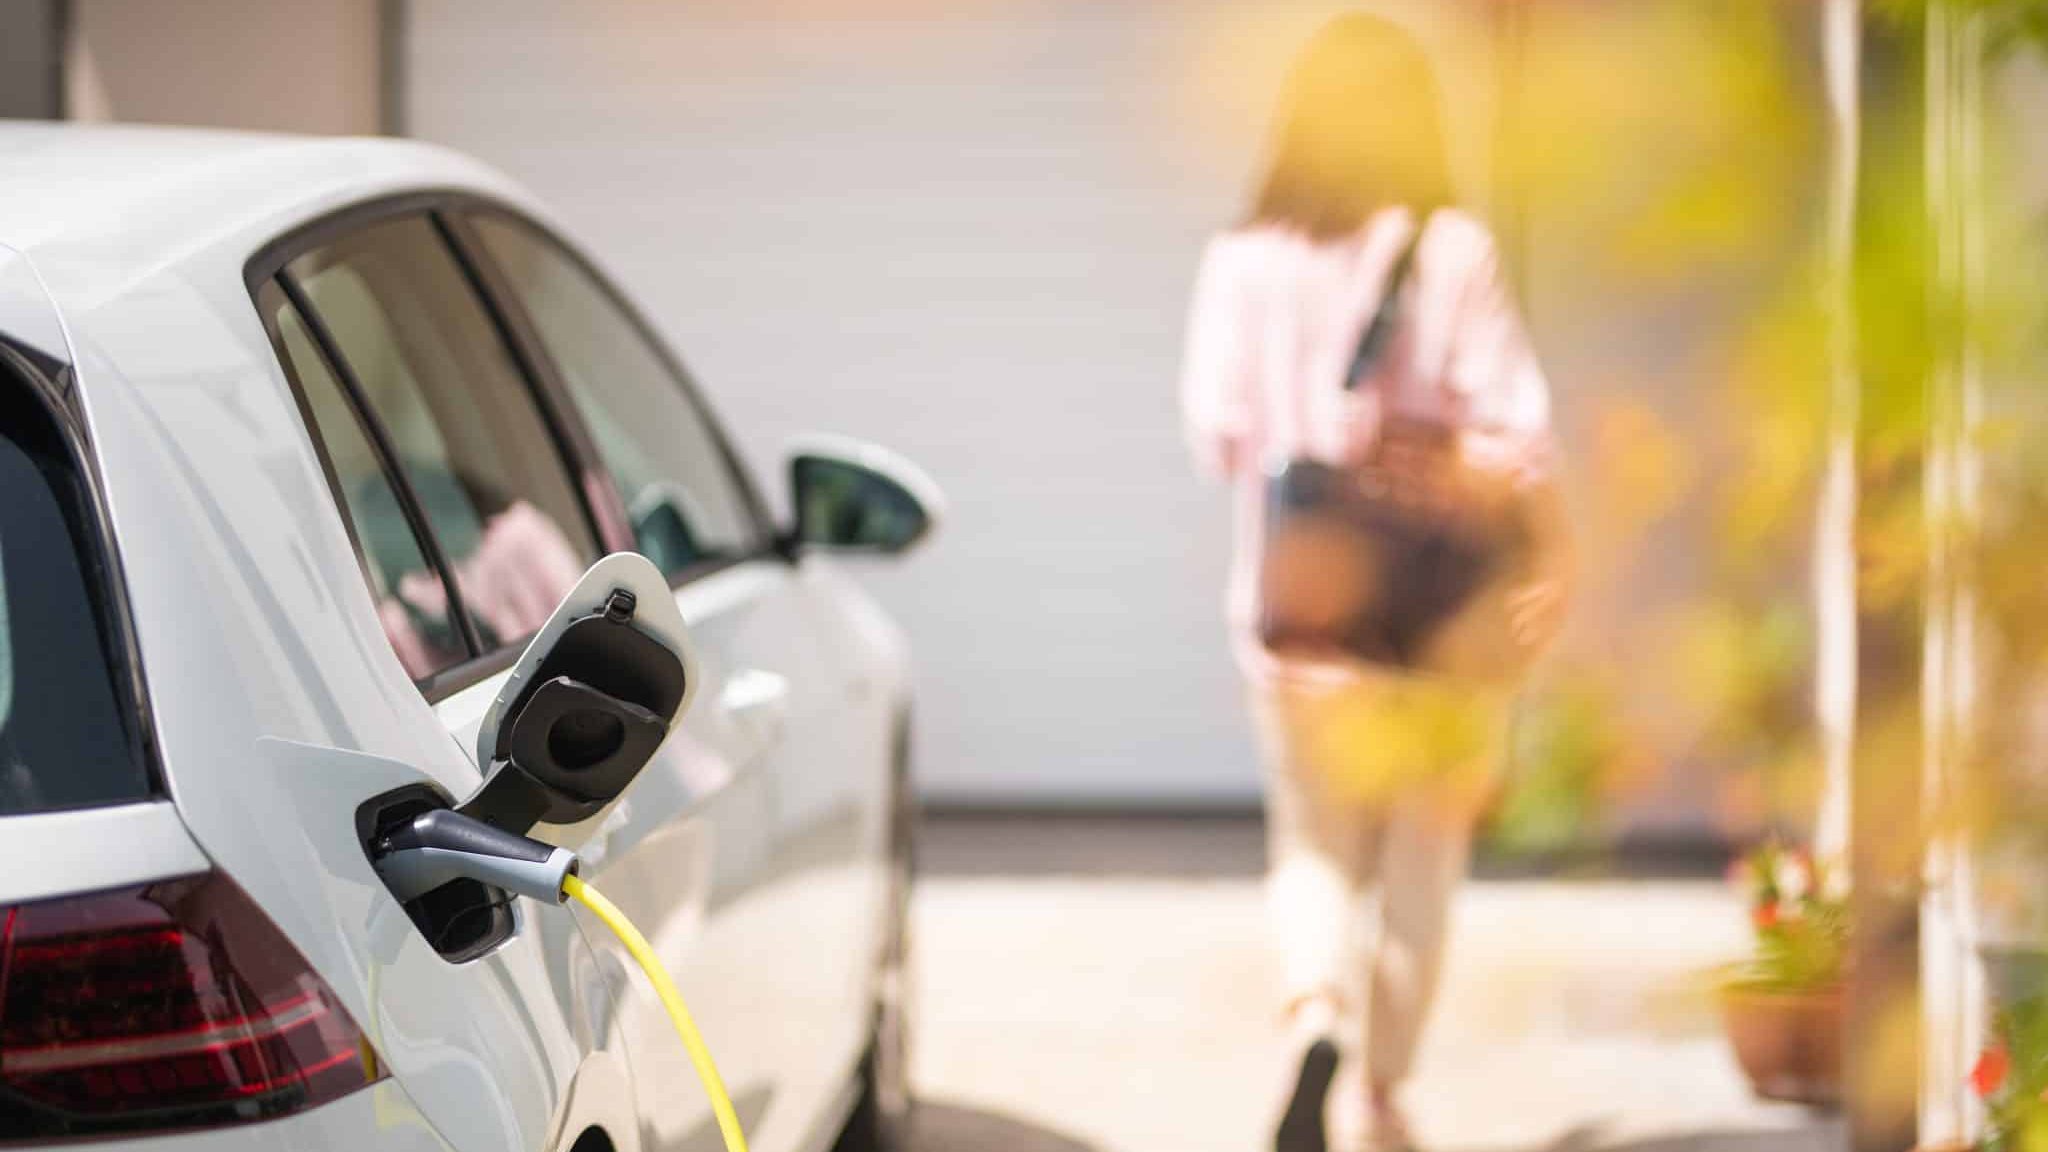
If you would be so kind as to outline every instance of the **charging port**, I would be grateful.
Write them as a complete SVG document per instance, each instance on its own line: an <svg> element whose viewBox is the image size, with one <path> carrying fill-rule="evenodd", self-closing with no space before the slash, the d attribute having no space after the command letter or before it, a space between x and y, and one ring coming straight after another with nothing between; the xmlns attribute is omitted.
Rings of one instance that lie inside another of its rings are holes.
<svg viewBox="0 0 2048 1152"><path fill-rule="evenodd" d="M461 878L445 883L401 905L434 951L453 963L463 963L489 952L511 936L514 928L510 892L473 879ZM375 862L378 844L423 813L453 808L449 797L429 785L411 785L371 799L357 809L356 829L366 857Z"/></svg>

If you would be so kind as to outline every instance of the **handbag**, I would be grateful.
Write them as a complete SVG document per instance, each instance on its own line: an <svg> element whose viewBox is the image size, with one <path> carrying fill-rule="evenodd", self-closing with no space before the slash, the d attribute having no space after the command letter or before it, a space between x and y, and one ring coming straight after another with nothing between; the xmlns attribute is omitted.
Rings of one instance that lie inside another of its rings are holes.
<svg viewBox="0 0 2048 1152"><path fill-rule="evenodd" d="M1334 464L1305 457L1286 458L1267 470L1257 633L1267 650L1284 657L1358 662L1404 673L1453 677L1478 683L1503 683L1519 678L1543 647L1516 640L1508 603L1535 568L1535 536L1524 504L1506 479L1484 475L1462 463L1455 426L1401 416L1383 402L1384 418L1372 448L1356 463ZM1401 321L1401 299L1420 229L1390 269L1379 303L1361 336L1343 387L1351 392L1375 380Z"/></svg>

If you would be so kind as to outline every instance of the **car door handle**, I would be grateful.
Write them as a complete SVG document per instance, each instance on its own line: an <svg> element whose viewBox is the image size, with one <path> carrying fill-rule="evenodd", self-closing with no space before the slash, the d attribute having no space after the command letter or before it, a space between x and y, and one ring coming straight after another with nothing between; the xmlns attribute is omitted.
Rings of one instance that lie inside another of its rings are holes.
<svg viewBox="0 0 2048 1152"><path fill-rule="evenodd" d="M727 678L719 697L720 709L764 745L780 738L787 721L790 683L785 676L765 670L749 668L736 671Z"/></svg>

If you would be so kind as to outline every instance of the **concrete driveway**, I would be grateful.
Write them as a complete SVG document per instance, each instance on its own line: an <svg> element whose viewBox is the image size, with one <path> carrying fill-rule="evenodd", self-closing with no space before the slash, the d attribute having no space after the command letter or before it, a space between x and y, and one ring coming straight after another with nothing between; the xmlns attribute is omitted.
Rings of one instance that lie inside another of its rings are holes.
<svg viewBox="0 0 2048 1152"><path fill-rule="evenodd" d="M921 1028L913 1071L924 1102L912 1140L917 1152L1251 1152L1268 1146L1268 1129L1285 1082L1258 879L1261 850L1255 821L948 818L931 823L916 917ZM1800 1108L1753 1102L1720 1040L1702 971L1745 947L1740 906L1716 879L1480 880L1460 902L1447 987L1408 1099L1418 1138L1427 1149L1550 1152L1753 1152L1834 1148L1840 1135L1833 1121Z"/></svg>

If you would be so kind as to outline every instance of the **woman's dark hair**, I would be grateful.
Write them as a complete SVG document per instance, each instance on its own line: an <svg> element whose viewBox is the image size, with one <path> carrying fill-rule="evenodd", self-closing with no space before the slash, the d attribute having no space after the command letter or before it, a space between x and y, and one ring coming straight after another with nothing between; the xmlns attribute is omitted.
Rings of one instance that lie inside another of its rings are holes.
<svg viewBox="0 0 2048 1152"><path fill-rule="evenodd" d="M1393 23L1361 13L1336 18L1316 34L1293 67L1283 92L1267 169L1247 223L1281 225L1323 240L1354 232L1381 208L1402 204L1424 214L1453 200L1446 158L1440 96L1430 62L1412 35Z"/></svg>

